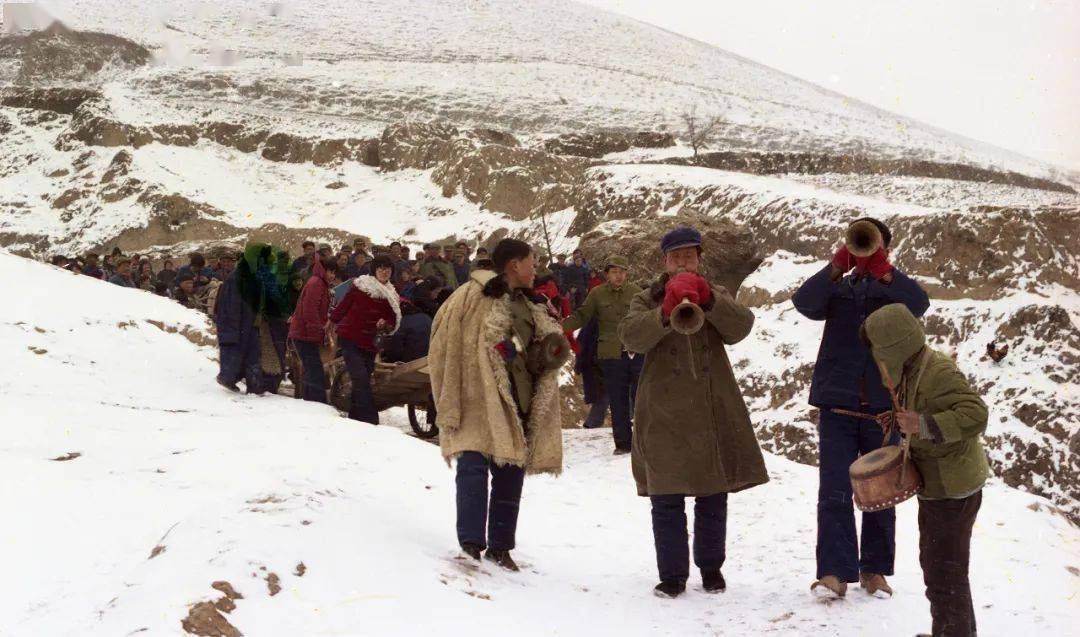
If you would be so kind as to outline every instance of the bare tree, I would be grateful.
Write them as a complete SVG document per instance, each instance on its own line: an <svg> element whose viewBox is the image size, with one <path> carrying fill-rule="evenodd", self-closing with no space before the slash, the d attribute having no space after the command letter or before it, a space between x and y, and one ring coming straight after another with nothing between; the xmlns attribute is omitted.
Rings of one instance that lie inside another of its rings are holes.
<svg viewBox="0 0 1080 637"><path fill-rule="evenodd" d="M706 118L698 118L695 105L681 115L692 150L694 159L698 157L699 150L705 148L713 143L723 120L720 115L712 115Z"/></svg>

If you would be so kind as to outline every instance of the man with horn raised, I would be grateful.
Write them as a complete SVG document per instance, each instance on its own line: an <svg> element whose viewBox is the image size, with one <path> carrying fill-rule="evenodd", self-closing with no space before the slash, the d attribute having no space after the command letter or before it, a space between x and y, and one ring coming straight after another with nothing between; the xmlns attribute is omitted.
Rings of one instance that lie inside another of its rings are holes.
<svg viewBox="0 0 1080 637"><path fill-rule="evenodd" d="M680 227L664 235L661 245L666 273L647 290L637 293L619 327L619 337L627 351L645 355L636 398L632 452L632 467L639 495L651 498L652 521L660 583L654 588L658 596L676 597L684 591L690 568L685 497L696 497L693 554L705 592L721 592L727 587L721 572L726 553L727 494L768 482L763 458L724 347L745 339L753 326L753 312L736 302L723 287L710 284L699 272L702 250L700 233L691 227Z"/></svg>
<svg viewBox="0 0 1080 637"><path fill-rule="evenodd" d="M816 580L810 589L827 596L844 597L848 583L859 582L866 592L879 597L893 595L885 578L893 574L895 551L895 509L863 513L861 544L856 532L849 467L859 456L880 448L885 434L878 422L871 417L889 410L892 402L870 353L857 334L860 326L871 313L888 304L903 303L915 317L921 317L930 304L926 292L913 280L890 264L888 250L892 237L890 229L879 220L867 217L853 221L846 231L844 243L835 251L830 263L800 286L791 299L796 309L809 319L826 322L811 382L809 403L819 409L819 476Z"/></svg>

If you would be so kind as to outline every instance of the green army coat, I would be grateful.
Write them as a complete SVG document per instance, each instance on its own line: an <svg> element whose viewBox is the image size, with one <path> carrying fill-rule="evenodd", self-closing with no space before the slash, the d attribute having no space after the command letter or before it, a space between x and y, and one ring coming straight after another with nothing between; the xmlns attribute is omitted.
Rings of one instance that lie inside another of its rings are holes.
<svg viewBox="0 0 1080 637"><path fill-rule="evenodd" d="M601 359L616 359L621 358L623 346L619 336L619 324L629 310L633 298L643 290L635 284L627 283L617 290L609 284L605 283L593 289L584 302L573 314L563 321L563 330L576 330L581 328L593 318L597 318L599 335L598 342L597 357Z"/></svg>

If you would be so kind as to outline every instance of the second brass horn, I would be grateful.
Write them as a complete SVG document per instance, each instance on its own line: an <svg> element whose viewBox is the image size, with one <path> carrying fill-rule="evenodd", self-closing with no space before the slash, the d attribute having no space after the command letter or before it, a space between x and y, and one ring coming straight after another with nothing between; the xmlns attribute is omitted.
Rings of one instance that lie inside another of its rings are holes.
<svg viewBox="0 0 1080 637"><path fill-rule="evenodd" d="M672 328L677 332L681 334L693 334L697 332L703 327L705 320L705 315L703 310L696 304L684 298L671 312L670 321Z"/></svg>
<svg viewBox="0 0 1080 637"><path fill-rule="evenodd" d="M859 220L849 225L845 233L844 241L849 253L856 257L868 257L874 254L883 244L882 234L875 224L867 220Z"/></svg>

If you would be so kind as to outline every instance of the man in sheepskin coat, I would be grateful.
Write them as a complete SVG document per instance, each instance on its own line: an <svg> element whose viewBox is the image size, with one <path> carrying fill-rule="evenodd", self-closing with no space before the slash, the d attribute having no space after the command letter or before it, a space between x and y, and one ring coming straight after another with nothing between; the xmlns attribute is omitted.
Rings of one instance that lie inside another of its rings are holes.
<svg viewBox="0 0 1080 637"><path fill-rule="evenodd" d="M557 377L559 363L537 367L529 356L543 339L562 334L560 326L549 316L543 304L534 302L530 294L535 274L534 253L527 243L506 238L493 250L494 271L478 270L442 305L433 322L429 361L442 453L448 462L456 458L457 536L464 553L477 560L486 547L486 557L509 571L518 570L512 558L524 473L560 473L562 465L562 443ZM491 476L490 502L487 480Z"/></svg>
<svg viewBox="0 0 1080 637"><path fill-rule="evenodd" d="M400 301L396 290L390 282L393 269L391 260L386 255L380 255L371 262L372 275L362 275L354 278L347 293L331 314L331 320L336 324L338 339L350 378L352 389L348 418L374 424L379 424L379 415L375 405L370 383L370 377L374 370L375 357L378 351L375 341L376 334L382 329L393 334L399 328L401 321Z"/></svg>

